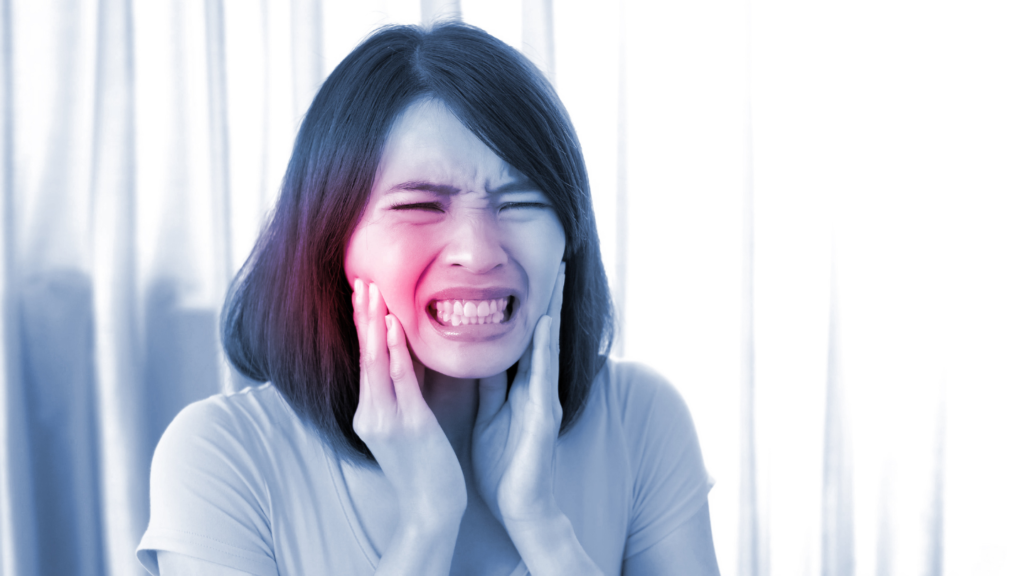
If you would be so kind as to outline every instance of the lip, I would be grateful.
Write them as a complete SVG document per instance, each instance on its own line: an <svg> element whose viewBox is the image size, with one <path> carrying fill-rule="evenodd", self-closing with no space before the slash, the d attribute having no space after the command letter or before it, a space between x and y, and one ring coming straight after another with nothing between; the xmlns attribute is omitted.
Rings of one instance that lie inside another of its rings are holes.
<svg viewBox="0 0 1024 576"><path fill-rule="evenodd" d="M453 287L444 289L437 292L428 298L427 303L439 300L448 300L452 299L467 300L487 300L513 296L518 300L522 300L521 292L514 288L502 286L484 287L465 287Z"/></svg>
<svg viewBox="0 0 1024 576"><path fill-rule="evenodd" d="M496 287L454 287L441 290L431 296L424 307L424 311L430 319L431 326L443 337L450 340L469 342L479 342L499 339L513 330L518 323L519 312L523 299L521 292L511 287L494 286ZM430 303L439 300L488 300L509 297L513 297L513 308L509 319L499 324L463 324L457 327L442 325L427 309Z"/></svg>

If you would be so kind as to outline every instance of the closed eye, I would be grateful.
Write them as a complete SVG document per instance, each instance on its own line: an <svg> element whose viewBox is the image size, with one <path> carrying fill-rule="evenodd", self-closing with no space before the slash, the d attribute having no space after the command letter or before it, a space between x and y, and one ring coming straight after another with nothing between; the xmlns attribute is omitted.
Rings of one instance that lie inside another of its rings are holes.
<svg viewBox="0 0 1024 576"><path fill-rule="evenodd" d="M536 202L507 202L500 205L500 210L508 209L531 208L546 208L550 206L546 203Z"/></svg>
<svg viewBox="0 0 1024 576"><path fill-rule="evenodd" d="M440 202L426 202L424 203L396 204L391 207L391 210L401 211L408 210L425 210L430 211L443 212L444 209Z"/></svg>

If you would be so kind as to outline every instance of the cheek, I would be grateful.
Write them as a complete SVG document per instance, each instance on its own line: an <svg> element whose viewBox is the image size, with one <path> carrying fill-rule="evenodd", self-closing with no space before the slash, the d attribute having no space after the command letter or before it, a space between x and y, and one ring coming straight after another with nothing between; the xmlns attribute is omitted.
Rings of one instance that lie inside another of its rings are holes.
<svg viewBox="0 0 1024 576"><path fill-rule="evenodd" d="M521 236L522 263L529 277L530 289L530 301L528 306L531 324L535 323L541 316L547 313L558 272L559 265L563 258L566 242L564 231L557 218L553 217L549 220L534 226L530 233Z"/></svg>
<svg viewBox="0 0 1024 576"><path fill-rule="evenodd" d="M350 285L357 278L377 284L389 309L405 324L413 310L416 281L422 271L424 261L430 261L427 257L427 246L421 236L400 228L372 225L356 230L346 250L345 272Z"/></svg>

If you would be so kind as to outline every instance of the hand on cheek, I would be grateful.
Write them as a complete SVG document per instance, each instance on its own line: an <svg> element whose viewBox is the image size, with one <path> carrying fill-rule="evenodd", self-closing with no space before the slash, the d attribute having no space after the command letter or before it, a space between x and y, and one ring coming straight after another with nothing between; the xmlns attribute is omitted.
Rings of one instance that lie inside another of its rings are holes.
<svg viewBox="0 0 1024 576"><path fill-rule="evenodd" d="M390 313L376 285L356 279L353 284L353 308L360 349L360 380L359 401L353 420L353 428L370 450L397 494L401 516L406 521L421 525L436 526L438 522L457 524L461 519L467 500L465 482L460 465L448 440L422 395L401 322Z"/></svg>
<svg viewBox="0 0 1024 576"><path fill-rule="evenodd" d="M473 438L473 465L478 489L494 515L500 520L514 540L516 530L533 522L542 522L561 514L554 499L554 450L562 418L562 410L558 396L559 342L562 295L565 279L563 262L560 269L547 313L537 323L532 340L519 362L519 366L506 402L507 378L504 373L480 381L480 402Z"/></svg>

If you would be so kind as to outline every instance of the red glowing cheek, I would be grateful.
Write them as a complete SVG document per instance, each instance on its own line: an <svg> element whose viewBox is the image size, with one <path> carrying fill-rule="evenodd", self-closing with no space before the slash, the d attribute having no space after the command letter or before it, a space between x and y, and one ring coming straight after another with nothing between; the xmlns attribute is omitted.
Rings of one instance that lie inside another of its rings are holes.
<svg viewBox="0 0 1024 576"><path fill-rule="evenodd" d="M390 313L394 314L408 331L418 320L418 307L416 303L416 290L419 279L423 277L431 261L429 250L429 237L392 226L371 225L357 228L346 250L345 271L350 284L357 278L376 284L380 290Z"/></svg>

